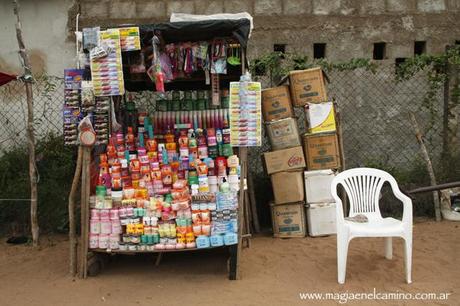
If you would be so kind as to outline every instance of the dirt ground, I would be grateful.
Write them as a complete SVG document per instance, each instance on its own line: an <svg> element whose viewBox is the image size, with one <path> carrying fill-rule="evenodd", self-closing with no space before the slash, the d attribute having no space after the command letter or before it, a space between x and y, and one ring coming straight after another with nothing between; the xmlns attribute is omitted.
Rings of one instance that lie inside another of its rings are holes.
<svg viewBox="0 0 460 306"><path fill-rule="evenodd" d="M237 281L228 281L226 267L227 253L223 250L173 254L166 254L158 268L154 264L154 256L116 256L100 275L83 280L68 277L68 242L64 236L43 237L40 249L35 250L28 245L10 246L3 241L0 245L0 305L220 305L336 305L339 301L301 300L299 293L372 293L375 287L376 292L451 293L448 300L414 301L368 301L347 300L349 304L360 305L386 304L391 305L460 305L460 266L457 260L460 253L459 223L444 221L440 223L424 220L417 220L414 229L413 283L409 286L404 282L403 246L400 240L394 240L394 260L386 260L383 256L383 239L356 239L351 242L348 260L346 285L339 285L336 281L336 236L318 238L276 239L266 236L254 237L250 249L244 249L241 263L242 279Z"/></svg>

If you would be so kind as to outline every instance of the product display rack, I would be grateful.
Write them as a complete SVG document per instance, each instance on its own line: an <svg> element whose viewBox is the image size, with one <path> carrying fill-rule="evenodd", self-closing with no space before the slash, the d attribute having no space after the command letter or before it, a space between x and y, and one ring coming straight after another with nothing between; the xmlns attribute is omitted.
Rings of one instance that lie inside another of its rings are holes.
<svg viewBox="0 0 460 306"><path fill-rule="evenodd" d="M133 254L158 253L157 264L163 253L192 252L227 248L229 252L229 279L234 280L240 277L239 264L243 238L248 238L248 233L243 234L245 205L246 194L245 184L247 176L247 147L234 148L234 152L240 159L240 175L237 216L238 222L238 243L233 245L202 248L168 249L136 250L103 249L97 248L89 249L89 217L90 163L91 147L82 147L83 155L81 173L82 177L81 226L82 237L80 245L80 262L79 275L84 278L87 274L88 270L99 271L103 265L102 263L104 254ZM230 81L238 81L241 74L246 71L246 59L245 54L249 29L249 20L243 19L232 21L228 20L220 21L215 20L209 21L185 23L180 23L180 26L172 23L155 25L140 26L142 32L161 29L166 37L170 34L165 33L181 33L180 29L187 33L211 27L219 30L220 35L227 33L229 37L239 40L241 47L241 64L237 69L233 69L235 74L221 76L220 83L228 87ZM202 89L205 79L201 74L196 77L182 79L166 84L166 90L174 89L179 90ZM130 91L142 91L147 87L154 88L150 81L127 80L125 75L126 88ZM196 37L189 38L186 40L209 40L215 38L205 33L200 32ZM94 147L94 151L99 151L98 147ZM181 40L170 39L177 42ZM211 34L216 31L210 31Z"/></svg>
<svg viewBox="0 0 460 306"><path fill-rule="evenodd" d="M171 253L178 252L195 251L208 250L222 248L229 247L231 246L221 246L213 247L211 246L207 248L196 248L186 249L158 250L138 250L134 251L124 250L114 249L116 250L100 249L91 249L91 252L101 253L114 254L123 254L144 253Z"/></svg>

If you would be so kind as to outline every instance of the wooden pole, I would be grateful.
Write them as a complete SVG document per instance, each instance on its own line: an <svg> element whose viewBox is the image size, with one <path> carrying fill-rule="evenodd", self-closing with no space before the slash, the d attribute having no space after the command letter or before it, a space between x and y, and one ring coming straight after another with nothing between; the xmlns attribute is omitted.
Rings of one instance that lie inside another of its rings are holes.
<svg viewBox="0 0 460 306"><path fill-rule="evenodd" d="M425 145L423 139L418 123L414 114L414 113L410 112L410 117L415 133L416 138L419 143L421 151L421 154L425 161L428 173L429 173L431 186L437 185L432 163ZM439 197L437 191L433 191L433 200L434 204L435 214L436 221L441 221L441 217Z"/></svg>
<svg viewBox="0 0 460 306"><path fill-rule="evenodd" d="M343 135L341 116L340 110L337 104L337 103L334 102L334 110L336 117L337 130L339 146L340 158L341 166L339 170L341 171L345 171L346 170L345 157L344 150ZM343 209L346 216L348 212L348 200L347 195L344 189L342 187L341 196L343 205Z"/></svg>
<svg viewBox="0 0 460 306"><path fill-rule="evenodd" d="M83 153L82 158L82 173L81 196L81 232L80 255L80 269L79 274L80 278L86 278L87 274L87 264L88 248L88 244L89 212L89 208L90 186L90 171L91 151L91 147L83 147L82 149Z"/></svg>
<svg viewBox="0 0 460 306"><path fill-rule="evenodd" d="M26 50L22 34L22 28L19 13L19 5L17 0L13 0L14 15L16 16L16 33L19 49L19 53L23 62L24 74L23 78L25 85L27 100L27 132L29 159L30 198L31 200L30 208L31 228L33 247L38 246L39 240L39 229L37 211L37 198L38 194L37 187L37 173L35 155L35 139L33 122L34 120L33 107L34 103L33 101L32 80L33 80L30 62L28 54Z"/></svg>
<svg viewBox="0 0 460 306"><path fill-rule="evenodd" d="M246 237L246 246L249 248L251 244L250 240L251 236L251 222L252 218L251 217L251 213L249 209L249 196L247 190L245 190L244 193L244 197L245 204L244 206L245 210L244 214L245 216L244 221L245 223L244 228L245 226L245 231L243 236Z"/></svg>
<svg viewBox="0 0 460 306"><path fill-rule="evenodd" d="M248 189L249 197L250 201L249 202L251 207L252 215L252 220L253 228L255 233L259 233L260 231L260 225L258 217L257 208L257 204L255 195L254 190L254 182L252 174L248 171Z"/></svg>
<svg viewBox="0 0 460 306"><path fill-rule="evenodd" d="M460 181L455 181L457 182L453 182L441 184L433 186L420 187L409 191L407 193L411 195L413 194L420 193L428 192L438 190L447 189L451 188L460 187Z"/></svg>
<svg viewBox="0 0 460 306"><path fill-rule="evenodd" d="M245 199L244 180L246 179L247 167L247 147L240 147L239 151L241 167L240 178L240 186L238 214L238 243L236 257L236 279L241 279L240 264L240 260L242 248L243 231L243 227L245 211Z"/></svg>
<svg viewBox="0 0 460 306"><path fill-rule="evenodd" d="M247 176L247 147L238 147L238 153L240 161L240 176L238 204L238 244L229 247L230 254L229 267L229 279L232 280L240 279L241 278L239 261L241 256L243 235L243 226L245 211L245 180ZM245 52L243 49L241 52L241 69L243 75L246 71L246 59Z"/></svg>
<svg viewBox="0 0 460 306"><path fill-rule="evenodd" d="M71 276L74 277L77 272L77 241L76 234L75 211L75 196L80 182L82 162L83 149L79 145L78 152L77 163L75 172L69 196L68 210L69 222L69 233L70 255L70 264L69 262Z"/></svg>

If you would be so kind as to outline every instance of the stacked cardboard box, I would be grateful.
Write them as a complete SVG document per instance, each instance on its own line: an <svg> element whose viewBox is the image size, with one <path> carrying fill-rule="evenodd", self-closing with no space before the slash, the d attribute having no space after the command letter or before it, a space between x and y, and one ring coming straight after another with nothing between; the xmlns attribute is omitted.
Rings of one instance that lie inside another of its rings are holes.
<svg viewBox="0 0 460 306"><path fill-rule="evenodd" d="M293 116L293 112L290 93L289 86L281 86L262 91L262 107L266 130L271 146L272 151L264 154L265 163L267 172L270 176L272 184L274 196L274 200L271 205L274 235L276 237L304 237L306 233L304 202L305 198L303 172L306 166L299 132L297 122Z"/></svg>
<svg viewBox="0 0 460 306"><path fill-rule="evenodd" d="M293 102L295 106L303 107L305 111L307 133L302 136L307 168L304 174L307 209L307 216L308 232L310 236L320 236L336 233L336 228L335 222L336 216L335 204L330 191L331 182L337 170L341 168L340 148L337 133L337 127L334 104L328 100L323 71L319 68L300 71L292 71L289 76Z"/></svg>
<svg viewBox="0 0 460 306"><path fill-rule="evenodd" d="M308 232L310 236L322 236L336 233L336 209L334 201L332 197L330 188L332 180L336 173L330 169L325 170L305 171L304 175L305 179L305 188L307 207L307 216Z"/></svg>
<svg viewBox="0 0 460 306"><path fill-rule="evenodd" d="M275 236L290 236L289 231L294 232L293 227L285 226L284 231L280 223L286 222L280 215L284 216L288 215L285 210L295 213L299 211L299 206L303 212L303 206L306 200L308 228L310 236L317 236L335 233L335 207L330 192L330 183L336 171L341 168L340 147L336 131L337 127L334 104L328 100L325 82L325 76L320 68L297 71L291 71L289 75L289 85L263 90L262 95L262 105L267 134L273 151L264 154L266 169L271 178L275 201L271 204ZM304 108L306 120L307 132L300 138L297 122L293 115L293 106ZM283 214L279 214L280 209L279 205L285 205ZM304 166L309 170L304 172ZM289 216L288 221L294 219ZM303 145L303 154L300 156Z"/></svg>

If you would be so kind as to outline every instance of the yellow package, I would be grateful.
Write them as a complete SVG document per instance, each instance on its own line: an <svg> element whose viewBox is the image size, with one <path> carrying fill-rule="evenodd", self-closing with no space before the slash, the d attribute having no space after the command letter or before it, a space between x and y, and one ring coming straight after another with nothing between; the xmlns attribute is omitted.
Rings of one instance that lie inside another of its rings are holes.
<svg viewBox="0 0 460 306"><path fill-rule="evenodd" d="M334 111L334 107L332 102L327 102L323 103L309 103L305 106L306 116L308 123L308 133L314 133L331 132L336 131L336 124Z"/></svg>
<svg viewBox="0 0 460 306"><path fill-rule="evenodd" d="M136 225L134 224L127 224L126 229L127 234L135 234L136 232Z"/></svg>
<svg viewBox="0 0 460 306"><path fill-rule="evenodd" d="M144 234L144 225L142 224L136 224L135 227L135 233L140 235Z"/></svg>

